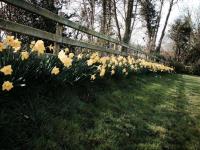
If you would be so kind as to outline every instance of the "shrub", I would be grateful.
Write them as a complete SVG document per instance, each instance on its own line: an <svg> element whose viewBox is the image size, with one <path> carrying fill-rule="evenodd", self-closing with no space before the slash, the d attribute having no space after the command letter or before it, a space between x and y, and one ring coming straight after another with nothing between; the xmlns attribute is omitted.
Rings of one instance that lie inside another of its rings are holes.
<svg viewBox="0 0 200 150"><path fill-rule="evenodd" d="M182 63L176 61L172 61L171 63L170 61L170 65L173 66L176 73L185 73L186 72L185 65Z"/></svg>
<svg viewBox="0 0 200 150"><path fill-rule="evenodd" d="M200 75L200 63L195 63L197 64L194 64L192 68L193 68L193 74L196 75Z"/></svg>

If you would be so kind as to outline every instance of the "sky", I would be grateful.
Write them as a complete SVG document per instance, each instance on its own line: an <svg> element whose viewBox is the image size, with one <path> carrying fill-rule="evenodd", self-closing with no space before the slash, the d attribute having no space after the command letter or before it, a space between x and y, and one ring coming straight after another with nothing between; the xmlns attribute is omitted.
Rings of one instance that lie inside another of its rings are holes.
<svg viewBox="0 0 200 150"><path fill-rule="evenodd" d="M194 19L198 11L200 14L200 0L179 0L179 2L175 5L174 6L169 19L169 23L167 28L166 31L166 35L163 41L163 44L164 48L171 48L170 45L171 42L167 35L169 29L171 24L180 16L184 14L189 9L192 14L192 16ZM146 37L144 28L141 27L141 24L139 24L136 28L133 33L132 39L131 41L137 44L140 44L145 45L146 41ZM166 4L163 10L163 14L162 15L164 16L162 20L161 21L161 25L160 29L161 29L159 32L159 36L160 36L162 28L163 28L164 22L169 6L170 5ZM199 12L198 10L199 8Z"/></svg>

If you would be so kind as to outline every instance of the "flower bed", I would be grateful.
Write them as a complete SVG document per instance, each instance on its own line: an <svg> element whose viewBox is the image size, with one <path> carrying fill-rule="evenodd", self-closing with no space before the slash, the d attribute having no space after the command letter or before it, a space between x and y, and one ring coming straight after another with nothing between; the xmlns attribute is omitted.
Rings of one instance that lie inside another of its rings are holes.
<svg viewBox="0 0 200 150"><path fill-rule="evenodd" d="M46 82L53 81L60 81L64 83L74 84L81 81L88 82L93 82L96 80L109 77L126 77L138 72L162 72L169 73L173 72L173 68L160 64L146 61L142 59L137 59L137 60L130 56L126 57L121 56L109 55L104 56L97 52L91 53L84 53L84 52L75 54L70 52L68 48L61 50L57 56L51 54L45 53L46 48L43 41L39 40L36 42L31 42L30 47L25 50L22 47L22 43L17 39L12 36L7 36L3 42L0 42L0 83L2 86L2 91L9 91L16 87L20 87L27 86L31 81ZM51 50L53 50L52 46L47 47Z"/></svg>

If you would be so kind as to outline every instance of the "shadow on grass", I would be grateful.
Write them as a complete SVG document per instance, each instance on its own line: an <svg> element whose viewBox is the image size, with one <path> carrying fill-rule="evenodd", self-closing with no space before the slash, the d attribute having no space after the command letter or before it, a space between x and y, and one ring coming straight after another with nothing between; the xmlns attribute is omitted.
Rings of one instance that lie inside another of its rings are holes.
<svg viewBox="0 0 200 150"><path fill-rule="evenodd" d="M191 117L190 113L186 111L188 106L188 101L185 90L185 82L181 75L173 76L141 77L134 82L130 81L125 81L120 84L116 83L112 89L108 91L108 95L101 95L99 99L104 99L109 100L110 103L105 103L105 101L98 105L109 110L103 110L103 115L100 115L97 130L97 134L92 133L94 139L101 141L103 139L106 141L100 146L104 145L99 149L108 149L112 147L111 149L153 149L151 150L160 149L196 149L199 147L200 135L198 128L195 124L195 120ZM98 111L102 113L102 109ZM102 118L106 118L103 121Z"/></svg>
<svg viewBox="0 0 200 150"><path fill-rule="evenodd" d="M198 149L200 145L199 119L193 117L188 110L189 104L186 89L193 85L186 85L186 79L181 75L145 75L123 80L110 80L100 81L95 84L88 87L90 91L94 92L95 100L91 102L85 102L80 100L77 92L84 89L80 89L60 86L60 88L52 86L37 86L31 90L21 91L15 91L9 95L1 95L0 98L1 103L0 142L1 149L27 149L58 150L97 149L108 150L117 149L121 150L144 149L156 150L165 149Z"/></svg>

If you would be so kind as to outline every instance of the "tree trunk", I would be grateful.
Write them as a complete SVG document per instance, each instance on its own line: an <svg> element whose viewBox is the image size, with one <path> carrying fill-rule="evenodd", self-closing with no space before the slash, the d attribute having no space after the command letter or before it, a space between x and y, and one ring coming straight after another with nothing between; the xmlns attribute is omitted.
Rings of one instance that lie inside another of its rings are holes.
<svg viewBox="0 0 200 150"><path fill-rule="evenodd" d="M131 34L132 32L133 31L136 19L138 7L139 0L136 0L135 8L134 12L133 16L134 14L133 19L131 30Z"/></svg>
<svg viewBox="0 0 200 150"><path fill-rule="evenodd" d="M164 27L162 31L160 39L157 47L156 50L157 53L160 53L160 51L163 39L165 35L165 32L168 22L172 9L172 8L174 4L174 0L171 0L170 5L167 16L165 22Z"/></svg>
<svg viewBox="0 0 200 150"><path fill-rule="evenodd" d="M154 51L156 48L156 44L158 33L158 32L160 25L161 18L162 12L164 1L165 0L161 0L161 4L158 16L157 21L157 25L156 26L158 27L156 27L154 36L152 40L152 45L151 49Z"/></svg>
<svg viewBox="0 0 200 150"><path fill-rule="evenodd" d="M117 29L118 33L118 37L120 41L122 40L121 33L121 32L118 19L117 14L116 0L113 0L114 10L114 15Z"/></svg>
<svg viewBox="0 0 200 150"><path fill-rule="evenodd" d="M131 24L132 24L133 10L134 0L128 0L127 17L126 15L125 24L125 31L123 39L123 42L127 43L128 44L129 44L131 37L132 30L131 27L132 27ZM123 46L122 51L126 51L127 49L124 47Z"/></svg>
<svg viewBox="0 0 200 150"><path fill-rule="evenodd" d="M101 29L100 29L103 34L107 33L106 32L106 23L107 9L106 8L107 4L107 0L102 0L102 14L101 25Z"/></svg>

